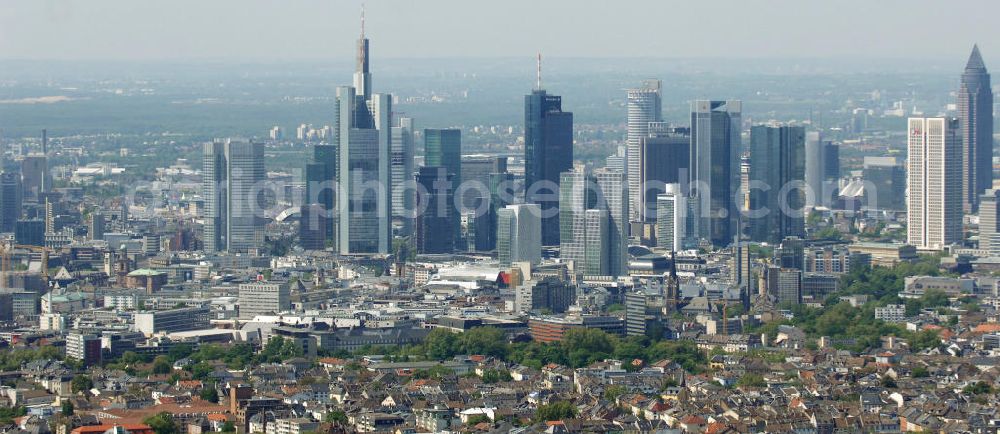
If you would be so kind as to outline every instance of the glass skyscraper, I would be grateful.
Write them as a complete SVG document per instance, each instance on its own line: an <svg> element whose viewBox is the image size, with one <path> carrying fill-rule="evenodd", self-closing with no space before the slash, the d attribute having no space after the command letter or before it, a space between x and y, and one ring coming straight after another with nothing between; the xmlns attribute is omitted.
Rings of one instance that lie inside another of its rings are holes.
<svg viewBox="0 0 1000 434"><path fill-rule="evenodd" d="M691 124L691 187L697 221L697 233L699 238L708 240L715 246L728 246L737 234L737 203L735 195L739 189L742 120L741 111L741 101L715 101L699 100L692 103Z"/></svg>
<svg viewBox="0 0 1000 434"><path fill-rule="evenodd" d="M253 252L263 247L264 224L257 208L261 206L257 194L257 183L265 179L263 144L259 143L228 139L205 144L203 149L202 192L205 203L205 221L203 229L204 251L209 252L227 251L232 253L241 252Z"/></svg>
<svg viewBox="0 0 1000 434"><path fill-rule="evenodd" d="M750 212L765 212L760 216L749 217L750 235L752 240L762 242L777 243L788 236L804 237L804 221L803 208L805 204L805 131L803 127L787 126L768 126L760 125L751 128L750 167Z"/></svg>
<svg viewBox="0 0 1000 434"><path fill-rule="evenodd" d="M626 154L626 163L629 192L629 204L632 211L630 217L631 221L642 221L644 212L643 201L643 168L646 157L643 152L642 145L649 136L651 124L662 122L662 99L661 92L662 84L660 80L644 80L640 87L627 90L626 98L627 118ZM650 199L655 201L655 192Z"/></svg>
<svg viewBox="0 0 1000 434"><path fill-rule="evenodd" d="M559 219L555 209L558 205L558 193L557 188L560 174L571 169L573 162L573 114L562 110L561 97L547 94L544 90L539 89L525 96L525 198L527 203L538 203L545 215L542 220L542 245L559 245ZM550 199L543 199L547 196L555 196Z"/></svg>
<svg viewBox="0 0 1000 434"><path fill-rule="evenodd" d="M342 254L367 253L389 253L391 247L390 160L391 124L391 94L371 94L371 81L368 56L369 42L363 32L358 42L357 68L354 77L354 87L344 86L337 88L336 115L334 136L337 147L337 251Z"/></svg>
<svg viewBox="0 0 1000 434"><path fill-rule="evenodd" d="M992 187L993 125L993 97L990 81L990 76L983 62L978 46L974 46L961 79L960 88L957 95L957 103L960 134L962 141L962 193L963 211L972 212L976 209L979 196Z"/></svg>

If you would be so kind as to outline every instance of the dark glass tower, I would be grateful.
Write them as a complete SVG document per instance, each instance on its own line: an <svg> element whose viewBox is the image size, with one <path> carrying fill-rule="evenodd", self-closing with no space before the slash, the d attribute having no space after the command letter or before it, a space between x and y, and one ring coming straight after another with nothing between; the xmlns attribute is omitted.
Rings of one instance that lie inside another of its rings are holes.
<svg viewBox="0 0 1000 434"><path fill-rule="evenodd" d="M990 77L979 52L978 46L974 46L962 76L957 98L957 105L962 143L962 199L964 211L968 213L977 209L979 196L992 186L993 116L993 95L991 90Z"/></svg>
<svg viewBox="0 0 1000 434"><path fill-rule="evenodd" d="M754 126L751 130L750 163L750 184L763 183L750 189L750 212L767 210L766 214L749 218L751 240L762 242L777 243L789 236L804 237L804 223L802 209L805 203L804 191L805 183L805 132L803 127L779 126Z"/></svg>
<svg viewBox="0 0 1000 434"><path fill-rule="evenodd" d="M538 203L542 211L542 245L559 245L559 222L558 213L554 211L558 206L558 187L560 174L571 169L573 162L573 114L562 110L560 96L548 95L544 90L538 89L525 97L525 198L528 203Z"/></svg>
<svg viewBox="0 0 1000 434"><path fill-rule="evenodd" d="M335 227L334 208L337 154L336 145L316 145L313 149L312 162L307 163L305 170L306 196L305 201L302 207L300 225L300 238L303 248L314 250L324 249L328 241L335 243Z"/></svg>
<svg viewBox="0 0 1000 434"><path fill-rule="evenodd" d="M461 130L457 129L424 129L425 149L425 166L432 167L444 167L456 182L461 179Z"/></svg>
<svg viewBox="0 0 1000 434"><path fill-rule="evenodd" d="M741 101L717 101L699 100L692 103L691 124L691 191L696 203L695 209L697 226L695 230L699 238L709 240L714 246L728 246L737 234L737 204L735 196L739 188L742 119L741 112Z"/></svg>
<svg viewBox="0 0 1000 434"><path fill-rule="evenodd" d="M453 224L456 211L453 204L453 176L447 168L436 166L421 167L416 176L416 181L419 186L416 196L416 205L417 213L415 229L415 239L417 252L427 254L437 254L452 253L454 249L454 228Z"/></svg>
<svg viewBox="0 0 1000 434"><path fill-rule="evenodd" d="M648 126L648 135L641 138L638 148L639 185L641 189L638 204L639 210L633 213L641 217L641 221L651 222L656 220L656 197L664 192L666 184L684 184L688 182L690 158L690 129L672 127L664 123L653 123ZM630 189L633 184L630 179ZM630 192L630 197L636 196Z"/></svg>

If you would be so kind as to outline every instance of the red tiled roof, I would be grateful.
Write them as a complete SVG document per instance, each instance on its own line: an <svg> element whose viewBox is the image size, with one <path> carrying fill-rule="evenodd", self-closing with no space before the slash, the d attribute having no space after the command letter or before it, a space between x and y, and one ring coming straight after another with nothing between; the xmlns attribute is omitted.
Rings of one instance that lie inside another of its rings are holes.
<svg viewBox="0 0 1000 434"><path fill-rule="evenodd" d="M143 424L103 424L101 425L97 425L83 426L76 428L71 431L72 434L98 434L112 429L118 426L120 426L133 434L152 434L153 430L150 426Z"/></svg>

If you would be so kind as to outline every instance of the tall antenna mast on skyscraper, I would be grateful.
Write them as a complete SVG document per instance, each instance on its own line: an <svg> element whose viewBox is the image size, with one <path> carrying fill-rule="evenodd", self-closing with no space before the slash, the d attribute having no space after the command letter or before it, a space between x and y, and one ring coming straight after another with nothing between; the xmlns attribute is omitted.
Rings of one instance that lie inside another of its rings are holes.
<svg viewBox="0 0 1000 434"><path fill-rule="evenodd" d="M361 39L364 39L365 35L365 5L366 4L362 3L361 8Z"/></svg>
<svg viewBox="0 0 1000 434"><path fill-rule="evenodd" d="M541 64L542 60L541 53L537 53L536 72L536 90L542 90Z"/></svg>

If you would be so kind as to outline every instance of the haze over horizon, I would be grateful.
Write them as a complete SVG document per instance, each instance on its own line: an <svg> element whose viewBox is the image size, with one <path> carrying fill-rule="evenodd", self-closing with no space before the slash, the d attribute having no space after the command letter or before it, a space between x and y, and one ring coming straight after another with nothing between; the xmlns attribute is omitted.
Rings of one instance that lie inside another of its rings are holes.
<svg viewBox="0 0 1000 434"><path fill-rule="evenodd" d="M374 58L402 58L523 57L539 51L552 58L648 57L653 58L780 58L939 59L950 64L965 59L973 44L978 42L989 66L991 49L989 42L1000 38L1000 30L989 21L1000 12L1000 3L976 0L945 8L925 0L868 2L861 0L815 3L780 0L763 3L731 1L678 3L641 0L622 3L512 0L501 4L452 0L367 1L367 33L373 40ZM179 1L146 3L125 0L67 1L7 0L0 16L0 60L25 59L161 61L165 60L280 61L293 60L345 61L353 58L354 43L359 33L360 1L303 0L277 3L260 0Z"/></svg>

